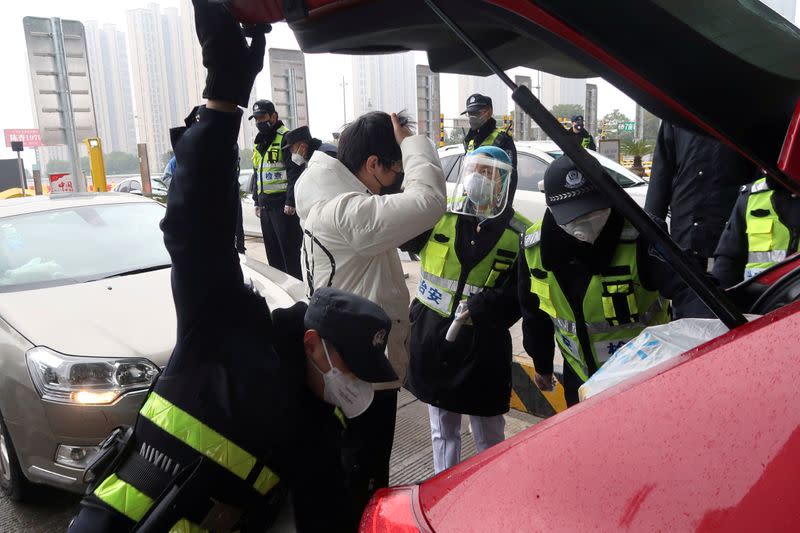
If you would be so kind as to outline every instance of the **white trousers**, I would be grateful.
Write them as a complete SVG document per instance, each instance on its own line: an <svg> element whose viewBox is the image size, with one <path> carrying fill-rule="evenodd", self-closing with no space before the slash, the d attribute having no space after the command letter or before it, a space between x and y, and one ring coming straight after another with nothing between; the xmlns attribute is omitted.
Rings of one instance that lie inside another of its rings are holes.
<svg viewBox="0 0 800 533"><path fill-rule="evenodd" d="M462 415L430 405L428 406L431 429L434 469L436 474L459 463L461 454L461 423ZM470 415L470 425L477 451L479 453L504 440L504 429L505 423L503 415L499 415L487 417Z"/></svg>

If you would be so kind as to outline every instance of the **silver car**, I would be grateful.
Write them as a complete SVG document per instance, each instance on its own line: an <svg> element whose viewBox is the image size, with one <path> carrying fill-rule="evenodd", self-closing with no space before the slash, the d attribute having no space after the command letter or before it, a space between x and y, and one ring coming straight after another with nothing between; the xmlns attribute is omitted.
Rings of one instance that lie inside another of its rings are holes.
<svg viewBox="0 0 800 533"><path fill-rule="evenodd" d="M0 202L0 488L12 499L22 499L31 481L82 492L84 469L102 439L116 426L131 424L154 377L167 362L175 342L176 321L170 283L170 262L158 224L166 210L158 202L135 195L106 193L12 199ZM271 308L290 306L305 296L301 282L242 255L242 271L265 296Z"/></svg>

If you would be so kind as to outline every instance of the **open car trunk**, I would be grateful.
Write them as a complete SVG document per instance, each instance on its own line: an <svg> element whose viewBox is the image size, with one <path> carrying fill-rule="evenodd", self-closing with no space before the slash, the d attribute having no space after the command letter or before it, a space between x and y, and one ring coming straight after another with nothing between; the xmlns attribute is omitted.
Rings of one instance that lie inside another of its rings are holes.
<svg viewBox="0 0 800 533"><path fill-rule="evenodd" d="M441 0L436 3L503 69L524 66L566 77L602 76L657 116L689 128L707 132L728 143L775 176L783 177L776 164L800 93L800 30L757 0L620 0L612 3L575 0L496 0L492 2ZM286 18L303 51L364 54L419 50L427 52L430 66L435 71L489 76L490 70L448 29L421 0L367 2L334 0L235 0L234 6L242 20L275 22Z"/></svg>

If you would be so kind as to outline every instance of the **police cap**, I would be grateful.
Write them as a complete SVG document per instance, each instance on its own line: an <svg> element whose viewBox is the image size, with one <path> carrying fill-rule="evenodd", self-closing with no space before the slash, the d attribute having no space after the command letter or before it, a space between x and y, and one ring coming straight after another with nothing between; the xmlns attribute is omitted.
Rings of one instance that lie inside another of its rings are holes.
<svg viewBox="0 0 800 533"><path fill-rule="evenodd" d="M544 176L544 185L546 202L557 224L562 225L593 211L611 207L611 203L582 173L567 156L562 156L549 165Z"/></svg>
<svg viewBox="0 0 800 533"><path fill-rule="evenodd" d="M334 346L345 363L355 376L367 382L376 383L396 381L398 378L385 354L387 340L391 327L391 320L381 307L362 297L335 288L327 287L315 290L305 315L304 324L306 328L316 330L322 338Z"/></svg>
<svg viewBox="0 0 800 533"><path fill-rule="evenodd" d="M271 101L262 99L255 102L253 106L252 113L253 113L248 119L252 119L255 117L260 117L266 115L270 115L276 112L274 104Z"/></svg>

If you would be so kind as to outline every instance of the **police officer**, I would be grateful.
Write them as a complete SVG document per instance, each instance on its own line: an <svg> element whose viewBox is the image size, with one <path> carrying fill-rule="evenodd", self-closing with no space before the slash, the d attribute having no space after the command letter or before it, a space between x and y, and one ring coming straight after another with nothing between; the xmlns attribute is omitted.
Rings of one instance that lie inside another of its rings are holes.
<svg viewBox="0 0 800 533"><path fill-rule="evenodd" d="M593 137L589 132L585 130L584 123L584 117L581 115L572 116L572 127L568 130L572 135L580 146L587 149L596 150L595 142Z"/></svg>
<svg viewBox="0 0 800 533"><path fill-rule="evenodd" d="M712 274L722 286L727 288L752 277L798 251L798 242L800 238L800 199L772 177L764 177L749 185L742 186L740 195L734 207L729 220L717 246Z"/></svg>
<svg viewBox="0 0 800 533"><path fill-rule="evenodd" d="M464 140L464 145L466 152L470 152L481 146L497 146L507 152L511 158L514 171L513 179L516 183L517 154L513 139L507 130L498 127L493 115L492 98L476 93L467 98L465 111L460 114L468 116L470 129Z"/></svg>
<svg viewBox="0 0 800 533"><path fill-rule="evenodd" d="M284 144L289 152L292 162L301 172L305 169L308 162L317 150L335 158L337 154L337 150L335 146L327 143L324 143L320 140L312 137L308 126L302 126L287 133L284 138ZM294 200L292 193L292 203Z"/></svg>
<svg viewBox="0 0 800 533"><path fill-rule="evenodd" d="M262 69L265 44L264 27L249 32L253 39L249 48L239 26L224 6L204 0L195 0L195 22L208 75L204 92L208 105L195 110L186 121L188 128L172 132L177 163L162 229L172 261L172 285L178 324L177 343L169 362L147 395L133 429L109 437L90 471L95 477L69 532L178 531L264 531L287 489L292 492L298 531L351 530L358 519L341 473L341 451L336 432L342 426L332 406L339 407L341 418L358 416L372 403L372 381L397 379L383 354L390 321L383 311L366 300L331 289L317 290L307 310L302 302L271 317L265 299L244 282L237 255L231 245L239 197L237 180L231 175L237 159L236 140L241 118L237 104L245 106L256 74ZM342 325L359 324L357 330Z"/></svg>
<svg viewBox="0 0 800 533"><path fill-rule="evenodd" d="M498 146L481 146L466 155L448 210L434 228L402 248L420 255L421 262L420 283L410 310L411 330L411 357L406 386L417 398L428 404L433 448L434 470L438 473L460 462L462 414L469 415L477 450L482 451L502 441L504 437L504 413L508 412L511 393L511 368L512 346L509 328L519 320L516 265L520 238L531 223L512 208L516 184L512 179L513 169L510 156ZM451 343L446 340L446 332L456 318L466 323ZM458 314L459 302L466 304L466 309Z"/></svg>
<svg viewBox="0 0 800 533"><path fill-rule="evenodd" d="M253 113L249 119L255 119L258 130L253 151L253 198L256 205L256 214L260 217L263 237L268 261L270 265L296 278L301 278L300 261L300 252L302 236L299 220L296 214L294 196L294 185L300 173L300 168L291 162L284 140L285 136L289 131L280 120L273 103L267 100L259 100L253 104Z"/></svg>
<svg viewBox="0 0 800 533"><path fill-rule="evenodd" d="M578 388L621 346L648 326L667 322L670 318L667 299L690 291L653 248L640 237L637 231L584 176L565 155L549 165L544 178L547 209L542 220L534 224L524 236L518 287L523 319L523 340L526 351L533 358L536 370L534 381L541 390L553 390L554 337L564 358L563 376L567 405L574 405L578 400ZM708 312L699 302L693 309L698 316Z"/></svg>

